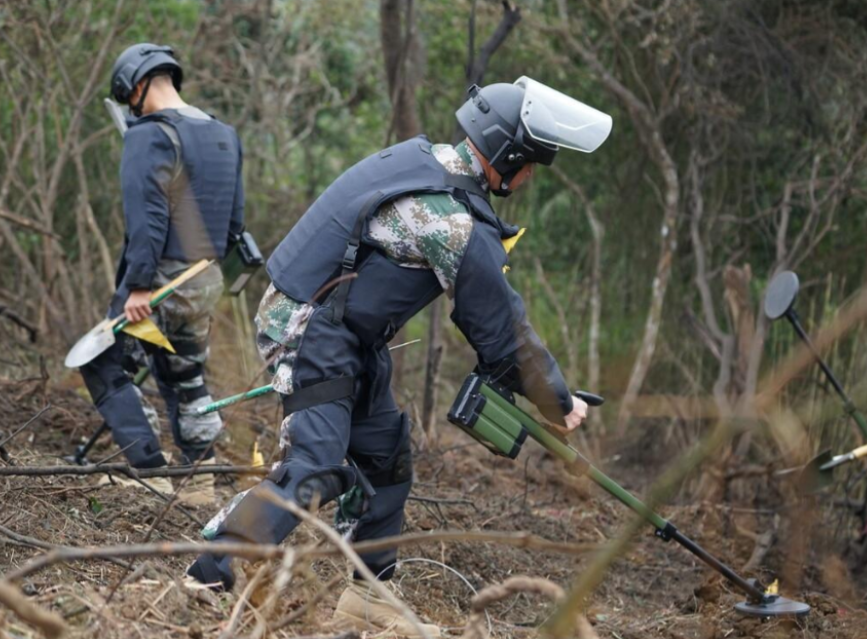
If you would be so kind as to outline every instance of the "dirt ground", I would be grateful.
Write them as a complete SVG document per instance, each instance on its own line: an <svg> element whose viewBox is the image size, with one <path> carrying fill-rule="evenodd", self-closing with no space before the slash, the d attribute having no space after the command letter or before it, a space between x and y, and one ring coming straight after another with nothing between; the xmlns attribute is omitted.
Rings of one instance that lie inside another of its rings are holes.
<svg viewBox="0 0 867 639"><path fill-rule="evenodd" d="M649 528L607 573L585 613L601 638L719 639L741 637L867 638L865 580L849 557L841 557L821 523L807 527L803 511L777 509L754 498L748 504L716 499L690 504L682 497L663 511L680 529L739 570L749 561L763 528L773 525L779 532L762 562L761 578L781 577L783 595L811 603L813 613L803 621L765 621L737 616L732 607L742 598L682 548L656 540ZM536 445L529 442L516 463L494 457L445 424L439 450L416 453L416 482L407 513L406 532L448 530L525 531L551 540L597 545L616 536L629 516L621 506L585 480L570 477ZM17 584L31 600L62 615L76 637L158 638L248 636L256 625L257 615L239 601L242 592L255 605L268 596L273 577L250 578L259 567L247 565L233 594L187 589L180 579L191 556L135 559L129 569L103 561L85 561L48 567ZM52 546L95 546L141 543L153 527L151 541L200 541L200 524L214 515L214 508L173 509L154 527L164 504L148 493L110 485L97 486L97 477L52 476L0 478L0 574L17 569ZM393 587L423 618L446 626L449 636L459 636L473 591L517 575L541 576L567 588L590 559L491 544L461 542L404 547ZM46 381L0 382L0 441L51 401L51 409L4 446L8 454L0 466L56 464L100 424L99 416L72 383L46 391ZM290 584L270 614L271 637L333 634L327 624L349 571L343 559L323 559L294 567ZM218 450L222 459L245 465L253 439L258 437L266 454L273 449L276 404L265 399L228 413L229 434ZM495 637L532 637L552 611L551 603L522 594L489 609L489 624ZM665 459L640 441L601 463L610 473L639 495L659 472ZM40 637L38 632L0 608L0 638ZM295 546L316 540L321 534L303 525L286 542ZM248 481L219 479L220 500L227 500ZM100 460L116 450L106 437L92 451L90 460ZM324 508L319 516L330 521L334 508Z"/></svg>

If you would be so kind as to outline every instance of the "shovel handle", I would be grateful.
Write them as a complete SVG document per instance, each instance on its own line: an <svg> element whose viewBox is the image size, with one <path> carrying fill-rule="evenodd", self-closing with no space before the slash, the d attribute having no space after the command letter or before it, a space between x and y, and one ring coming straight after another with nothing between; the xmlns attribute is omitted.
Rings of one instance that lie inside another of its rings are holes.
<svg viewBox="0 0 867 639"><path fill-rule="evenodd" d="M185 271L182 274L151 294L149 304L152 309L157 307L161 302L174 293L176 289L189 280L201 273L211 265L213 261L203 259L195 264ZM124 314L120 315L107 325L106 330L110 329L116 334L121 331L130 323Z"/></svg>

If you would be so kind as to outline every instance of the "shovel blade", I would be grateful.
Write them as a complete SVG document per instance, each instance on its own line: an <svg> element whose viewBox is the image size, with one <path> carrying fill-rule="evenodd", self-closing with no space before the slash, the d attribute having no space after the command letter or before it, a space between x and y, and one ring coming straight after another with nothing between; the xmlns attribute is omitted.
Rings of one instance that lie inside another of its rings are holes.
<svg viewBox="0 0 867 639"><path fill-rule="evenodd" d="M116 339L114 332L109 327L110 320L106 319L102 321L81 338L70 350L65 360L65 366L69 368L79 368L90 362L109 348L115 343Z"/></svg>
<svg viewBox="0 0 867 639"><path fill-rule="evenodd" d="M830 448L820 453L804 466L799 475L798 480L798 485L799 491L803 494L812 494L818 492L830 486L833 482L833 473L832 469L823 470L822 467L833 458Z"/></svg>

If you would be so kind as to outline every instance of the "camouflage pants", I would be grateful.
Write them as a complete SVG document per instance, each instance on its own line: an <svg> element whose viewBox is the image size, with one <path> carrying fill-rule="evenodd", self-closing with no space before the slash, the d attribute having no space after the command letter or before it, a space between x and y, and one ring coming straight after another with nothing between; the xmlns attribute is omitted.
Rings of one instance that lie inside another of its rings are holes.
<svg viewBox="0 0 867 639"><path fill-rule="evenodd" d="M273 376L272 383L276 391L284 395L293 393L294 366L303 336L314 308L310 305L298 302L284 295L271 284L261 300L255 320L257 328L257 347L260 355L267 364L269 373ZM280 431L280 446L283 451L288 445L288 432L291 415L287 415L283 420Z"/></svg>
<svg viewBox="0 0 867 639"><path fill-rule="evenodd" d="M223 289L222 273L215 264L206 271L184 285L157 308L155 321L176 350L175 355L161 348L151 353L151 365L161 394L166 404L174 438L187 461L194 461L202 456L213 457L213 452L208 450L211 443L219 434L222 428L222 421L218 412L200 416L195 413L196 409L213 401L207 389L204 378L204 366L209 354L208 340L212 315ZM160 263L154 283L154 289L163 286L189 267L184 263L164 260ZM157 412L143 401L146 414L152 426L159 430Z"/></svg>

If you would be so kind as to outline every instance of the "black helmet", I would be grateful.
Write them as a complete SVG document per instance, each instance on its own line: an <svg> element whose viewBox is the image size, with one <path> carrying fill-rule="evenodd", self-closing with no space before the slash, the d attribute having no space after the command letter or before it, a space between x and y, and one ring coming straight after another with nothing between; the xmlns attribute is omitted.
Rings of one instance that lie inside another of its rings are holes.
<svg viewBox="0 0 867 639"><path fill-rule="evenodd" d="M153 75L155 71L164 71L168 72L177 91L181 90L183 71L175 56L172 48L167 46L161 46L148 43L141 43L128 47L117 59L112 70L111 83L111 95L118 102L122 104L128 104L132 93L135 87L142 79ZM140 103L137 108L142 108Z"/></svg>
<svg viewBox="0 0 867 639"><path fill-rule="evenodd" d="M477 85L471 86L468 91L470 98L456 113L457 120L476 148L503 178L502 187L494 192L502 196L510 195L508 184L525 165L532 162L547 165L552 164L559 146L533 139L525 129L521 119L521 110L526 89L516 84L496 83L480 89Z"/></svg>

